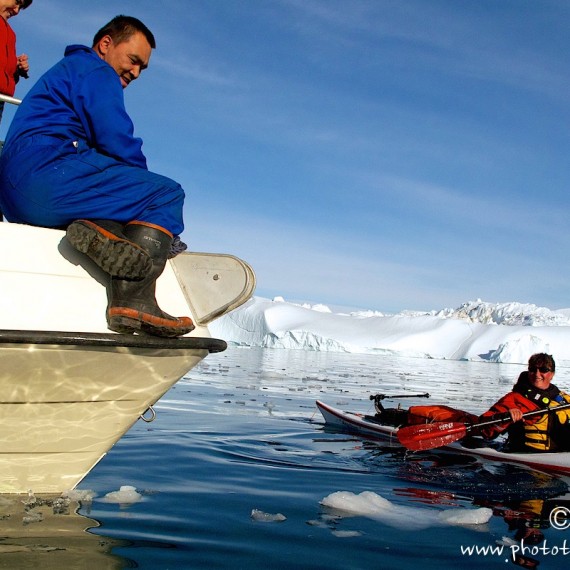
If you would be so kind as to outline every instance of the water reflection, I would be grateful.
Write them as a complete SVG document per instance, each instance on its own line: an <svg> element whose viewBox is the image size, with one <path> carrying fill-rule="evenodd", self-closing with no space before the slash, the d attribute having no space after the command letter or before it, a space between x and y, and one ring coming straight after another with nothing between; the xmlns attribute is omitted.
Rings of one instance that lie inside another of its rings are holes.
<svg viewBox="0 0 570 570"><path fill-rule="evenodd" d="M389 450L392 460L389 464L395 477L406 482L419 483L427 486L431 489L441 489L459 496L475 499L479 498L508 500L525 499L542 499L561 495L569 490L566 480L559 476L538 471L519 465L488 461L475 457L443 450L434 450L427 452L409 453L400 448ZM369 466L382 464L387 450L378 446L374 443L363 442L361 447L368 452L361 461Z"/></svg>
<svg viewBox="0 0 570 570"><path fill-rule="evenodd" d="M562 481L557 482L550 479L552 486L548 489L550 476L536 471L529 471L526 484L522 484L522 490L513 494L519 498L510 498L508 493L501 499L491 493L489 497L482 495L471 500L474 507L491 509L494 517L500 517L505 523L507 535L503 537L501 543L512 548L512 563L527 568L536 568L540 563L540 558L534 558L537 554L549 552L545 532L549 529L564 530L570 527L570 493L564 492L557 497L556 486L568 486ZM455 493L447 491L439 491L411 487L398 490L397 494L407 497L411 500L433 505L460 506L460 501ZM532 477L536 478L534 487L532 483ZM526 499L520 498L524 494L528 495ZM538 495L545 495L541 499Z"/></svg>
<svg viewBox="0 0 570 570"><path fill-rule="evenodd" d="M99 526L98 522L86 516L79 514L79 503L70 499L53 496L42 497L15 495L0 495L0 567L12 570L37 568L59 570L63 568L91 568L99 570L113 570L123 568L134 567L131 561L113 554L113 549L119 546L124 546L124 542L94 534L89 530Z"/></svg>
<svg viewBox="0 0 570 570"><path fill-rule="evenodd" d="M534 470L525 466L496 462L443 450L411 453L404 449L366 440L354 435L347 437L332 431L329 447L346 468L348 456L357 472L363 467L370 473L381 474L384 479L389 477L394 481L393 492L395 496L403 497L411 503L419 503L445 508L456 507L461 508L470 507L491 509L493 516L503 520L505 527L502 543L516 552L512 562L526 568L537 568L541 559L526 554L534 552L533 546L539 554L547 545L546 531L560 531L570 528L570 478ZM319 437L318 442L326 442L325 437Z"/></svg>

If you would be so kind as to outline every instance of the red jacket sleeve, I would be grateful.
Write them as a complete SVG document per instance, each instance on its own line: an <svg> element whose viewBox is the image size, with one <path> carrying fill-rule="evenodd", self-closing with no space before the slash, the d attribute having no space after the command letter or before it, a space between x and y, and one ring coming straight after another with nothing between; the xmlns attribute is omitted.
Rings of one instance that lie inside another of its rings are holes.
<svg viewBox="0 0 570 570"><path fill-rule="evenodd" d="M512 408L518 408L524 413L538 409L540 407L517 392L510 392L503 397L498 401L486 412L479 417L479 421L482 422L496 419L492 416L508 413L508 410ZM488 439L492 439L496 437L501 433L507 429L512 422L510 420L503 423L487 426L480 429L479 432L482 436ZM531 422L538 419L538 417L530 420Z"/></svg>
<svg viewBox="0 0 570 570"><path fill-rule="evenodd" d="M16 44L16 37L8 22L0 17L0 93L11 96L15 94L15 88L16 84L15 77L17 69Z"/></svg>

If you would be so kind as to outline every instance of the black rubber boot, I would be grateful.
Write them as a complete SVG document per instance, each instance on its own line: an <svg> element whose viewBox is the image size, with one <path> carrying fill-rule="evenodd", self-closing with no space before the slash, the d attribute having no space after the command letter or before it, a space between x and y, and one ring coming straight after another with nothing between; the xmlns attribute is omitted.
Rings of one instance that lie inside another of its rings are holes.
<svg viewBox="0 0 570 570"><path fill-rule="evenodd" d="M177 337L192 331L195 327L190 317L173 317L162 311L158 306L155 295L156 280L163 272L167 259L172 241L172 236L168 231L161 227L141 222L131 222L124 227L124 235L130 240L145 250L152 260L152 265L151 269L142 281L131 281L114 277L111 280L107 318L109 328L114 331L125 334L140 333L163 337Z"/></svg>
<svg viewBox="0 0 570 570"><path fill-rule="evenodd" d="M101 268L112 276L127 279L141 280L149 273L152 267L152 261L146 250L128 239L123 232L123 224L114 221L104 220L76 220L68 226L66 235L67 239L72 246L89 257Z"/></svg>

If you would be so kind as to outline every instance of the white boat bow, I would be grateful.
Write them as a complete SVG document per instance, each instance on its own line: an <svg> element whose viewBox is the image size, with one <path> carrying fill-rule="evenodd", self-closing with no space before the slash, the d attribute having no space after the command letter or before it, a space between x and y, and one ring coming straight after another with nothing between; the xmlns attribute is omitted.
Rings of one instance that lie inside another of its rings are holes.
<svg viewBox="0 0 570 570"><path fill-rule="evenodd" d="M63 231L2 222L0 226L0 381L2 388L0 396L0 493L59 493L74 488L120 438L165 392L208 354L225 350L226 342L212 338L206 326L213 320L239 306L252 296L256 277L248 264L235 257L221 254L183 253L171 260L157 283L157 301L167 313L192 316L197 328L183 338L173 339L111 333L107 328L105 316L108 276L68 244Z"/></svg>

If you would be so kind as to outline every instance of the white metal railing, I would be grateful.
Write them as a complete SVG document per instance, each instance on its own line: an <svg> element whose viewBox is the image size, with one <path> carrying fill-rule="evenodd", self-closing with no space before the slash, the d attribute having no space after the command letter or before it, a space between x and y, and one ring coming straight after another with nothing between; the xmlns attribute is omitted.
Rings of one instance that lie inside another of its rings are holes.
<svg viewBox="0 0 570 570"><path fill-rule="evenodd" d="M1 94L0 95L0 101L13 104L16 105L20 105L21 101L21 100L15 98L7 95Z"/></svg>

